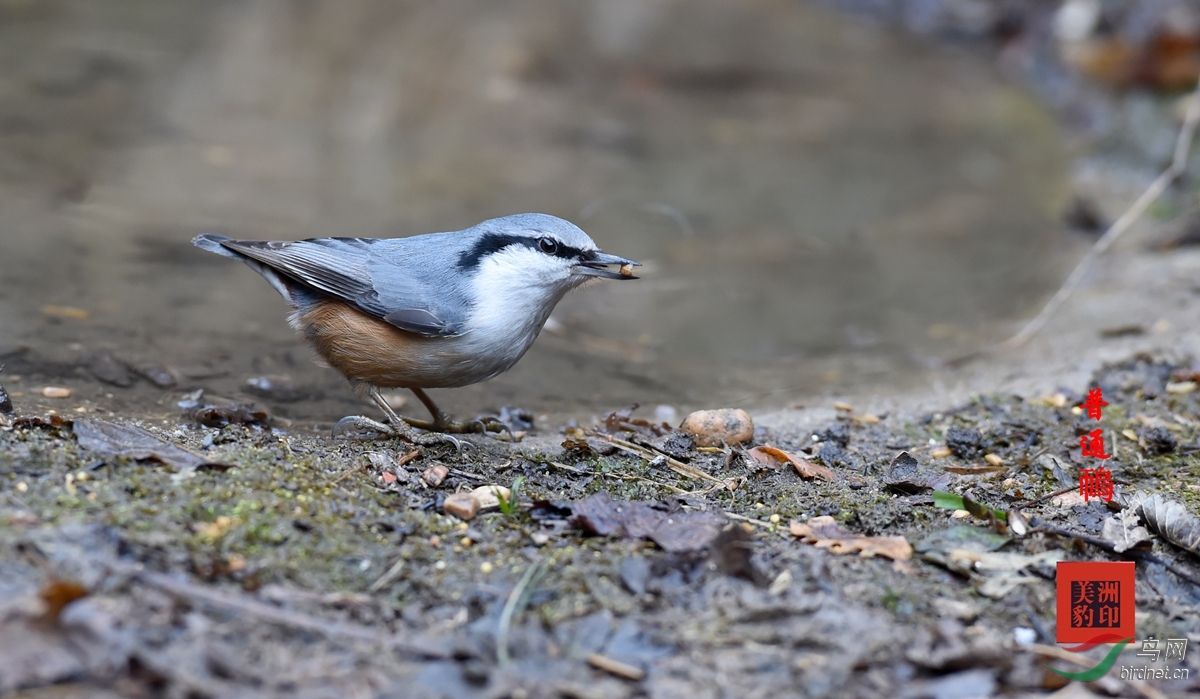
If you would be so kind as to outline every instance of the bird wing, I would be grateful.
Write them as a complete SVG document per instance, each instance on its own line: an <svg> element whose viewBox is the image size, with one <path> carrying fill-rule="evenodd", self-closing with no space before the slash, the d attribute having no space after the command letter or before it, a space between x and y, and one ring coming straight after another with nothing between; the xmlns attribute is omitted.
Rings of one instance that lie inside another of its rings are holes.
<svg viewBox="0 0 1200 699"><path fill-rule="evenodd" d="M366 313L404 330L428 336L451 336L461 333L464 306L449 297L453 290L420 280L436 278L440 270L428 268L420 253L414 250L416 259L407 259L404 239L320 238L298 241L219 241L222 246L266 265L289 278L323 293L345 301Z"/></svg>

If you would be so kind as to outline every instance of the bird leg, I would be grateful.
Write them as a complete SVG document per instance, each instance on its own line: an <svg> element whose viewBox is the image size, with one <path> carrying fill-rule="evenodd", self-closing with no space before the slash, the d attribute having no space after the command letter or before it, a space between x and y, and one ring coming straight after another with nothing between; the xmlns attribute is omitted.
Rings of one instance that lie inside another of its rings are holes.
<svg viewBox="0 0 1200 699"><path fill-rule="evenodd" d="M406 417L402 418L409 425L434 432L447 433L480 433L508 431L511 436L512 430L496 416L482 416L470 421L462 422L456 421L448 414L441 410L427 394L420 388L409 388L428 409L433 417L431 422Z"/></svg>
<svg viewBox="0 0 1200 699"><path fill-rule="evenodd" d="M449 434L427 433L419 433L395 412L381 395L376 387L370 386L367 394L385 413L389 424L382 423L363 416L349 416L340 420L334 427L333 433L335 437L350 424L357 429L368 429L384 434L396 436L415 445L426 446L439 443L452 443L459 452L462 448L462 442Z"/></svg>

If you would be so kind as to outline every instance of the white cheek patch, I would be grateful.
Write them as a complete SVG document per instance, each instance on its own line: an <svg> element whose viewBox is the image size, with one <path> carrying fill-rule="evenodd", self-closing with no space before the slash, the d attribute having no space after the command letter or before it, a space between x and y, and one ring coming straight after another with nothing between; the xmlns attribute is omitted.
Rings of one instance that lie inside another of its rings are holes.
<svg viewBox="0 0 1200 699"><path fill-rule="evenodd" d="M560 258L553 258L523 246L513 245L482 260L473 281L474 307L467 324L469 332L476 341L501 344L506 343L521 344L533 340L549 312L569 287L571 280L570 261Z"/></svg>

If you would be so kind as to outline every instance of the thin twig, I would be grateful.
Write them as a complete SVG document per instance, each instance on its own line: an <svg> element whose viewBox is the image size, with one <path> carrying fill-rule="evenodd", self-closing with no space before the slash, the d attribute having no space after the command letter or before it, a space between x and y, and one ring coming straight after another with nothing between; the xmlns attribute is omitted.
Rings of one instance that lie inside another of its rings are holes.
<svg viewBox="0 0 1200 699"><path fill-rule="evenodd" d="M521 578L510 593L500 616L497 637L497 659L499 664L504 665L511 661L508 645L508 638L513 618L527 605L529 595L548 570L548 563L543 560L528 566Z"/></svg>
<svg viewBox="0 0 1200 699"><path fill-rule="evenodd" d="M1016 509L1023 509L1067 493L1078 490L1080 486L1072 485L1032 500L1028 500L1012 504L1012 507Z"/></svg>
<svg viewBox="0 0 1200 699"><path fill-rule="evenodd" d="M397 579L405 566L406 559L400 558L397 562L390 567L387 571L368 588L369 592L373 593L377 592Z"/></svg>
<svg viewBox="0 0 1200 699"><path fill-rule="evenodd" d="M240 615L290 628L314 633L330 638L342 638L366 641L391 647L420 657L441 658L446 656L446 652L432 648L427 644L404 641L366 626L324 619L292 610L282 609L239 594L202 586L161 574L143 570L134 573L133 577L141 582L173 595L219 607Z"/></svg>
<svg viewBox="0 0 1200 699"><path fill-rule="evenodd" d="M749 517L726 511L722 513L729 518L748 523L759 527L770 528L780 526L777 524L773 524L769 522L764 522L760 520L753 519Z"/></svg>
<svg viewBox="0 0 1200 699"><path fill-rule="evenodd" d="M1001 350L1012 350L1021 347L1037 333L1073 292L1099 256L1103 254L1166 190L1172 182L1186 172L1186 161L1200 116L1200 79L1188 102L1185 120L1180 130L1170 166L1159 175L1134 203L1109 228L1093 245L1076 266L1053 297L1048 301L1038 314L1013 336L996 347Z"/></svg>
<svg viewBox="0 0 1200 699"><path fill-rule="evenodd" d="M727 486L725 482L703 471L664 454L659 454L653 451L627 441L593 430L588 430L589 434L605 440L622 450L640 457L648 461L653 461L659 458L664 459L664 463L672 470L679 474L689 478L700 479Z"/></svg>
<svg viewBox="0 0 1200 699"><path fill-rule="evenodd" d="M1038 520L1036 525L1031 529L1031 533L1040 532L1077 539L1088 544L1114 553L1118 555L1160 565L1191 584L1200 586L1200 578L1151 552L1131 549L1123 552L1116 552L1114 543L1104 539L1058 527Z"/></svg>

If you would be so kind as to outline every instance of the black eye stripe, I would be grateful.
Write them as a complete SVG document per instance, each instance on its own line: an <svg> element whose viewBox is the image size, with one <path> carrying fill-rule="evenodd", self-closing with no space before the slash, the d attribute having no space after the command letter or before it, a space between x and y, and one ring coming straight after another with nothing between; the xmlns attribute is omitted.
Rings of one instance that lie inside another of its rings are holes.
<svg viewBox="0 0 1200 699"><path fill-rule="evenodd" d="M511 245L523 245L537 251L557 257L570 260L587 260L594 256L593 251L585 251L565 244L559 241L551 239L556 245L556 249L553 253L541 249L541 243L546 237L536 239L524 236L496 233L487 233L480 237L472 247L461 254L458 261L459 269L472 269L477 267L486 256L498 252Z"/></svg>

